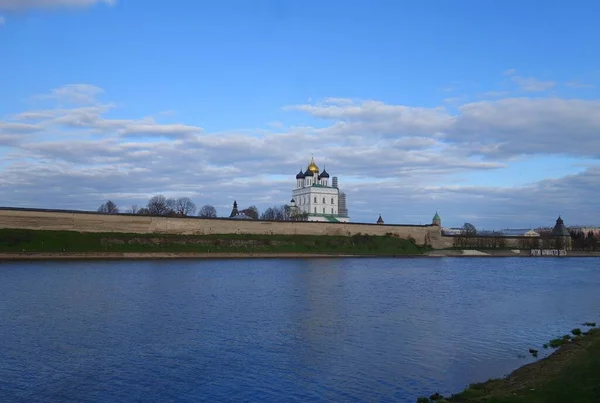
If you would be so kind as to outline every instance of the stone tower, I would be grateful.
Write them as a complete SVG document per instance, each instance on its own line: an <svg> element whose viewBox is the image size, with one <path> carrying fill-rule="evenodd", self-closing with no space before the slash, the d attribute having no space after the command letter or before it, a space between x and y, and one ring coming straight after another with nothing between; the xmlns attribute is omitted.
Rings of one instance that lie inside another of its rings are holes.
<svg viewBox="0 0 600 403"><path fill-rule="evenodd" d="M432 220L432 225L441 226L441 219L437 211L436 213Z"/></svg>
<svg viewBox="0 0 600 403"><path fill-rule="evenodd" d="M553 229L551 233L551 237L553 238L554 247L557 249L571 250L571 235L567 228L565 227L563 219L559 216Z"/></svg>

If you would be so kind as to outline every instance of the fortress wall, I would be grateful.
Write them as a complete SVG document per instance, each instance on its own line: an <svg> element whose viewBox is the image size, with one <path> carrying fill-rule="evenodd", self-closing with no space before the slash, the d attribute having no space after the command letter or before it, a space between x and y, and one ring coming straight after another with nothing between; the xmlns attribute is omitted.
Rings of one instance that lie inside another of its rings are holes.
<svg viewBox="0 0 600 403"><path fill-rule="evenodd" d="M420 245L428 244L436 248L444 247L448 240L441 236L440 228L436 226L388 225L349 223L299 222L286 222L228 219L205 219L189 217L155 217L120 214L114 215L94 213L52 210L14 209L0 208L0 228L11 228L41 230L65 230L83 232L112 232L148 234L152 233L161 234L260 234L301 235L334 235L349 236L357 234L384 235L389 233L404 239L412 238Z"/></svg>

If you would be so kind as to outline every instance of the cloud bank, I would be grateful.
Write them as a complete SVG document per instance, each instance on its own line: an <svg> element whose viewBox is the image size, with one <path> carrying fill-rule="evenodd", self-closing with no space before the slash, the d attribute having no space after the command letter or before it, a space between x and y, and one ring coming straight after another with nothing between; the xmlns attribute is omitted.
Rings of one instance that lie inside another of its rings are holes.
<svg viewBox="0 0 600 403"><path fill-rule="evenodd" d="M468 183L470 175L506 170L515 160L545 156L596 159L600 156L600 101L556 98L505 98L461 104L452 111L443 106L431 107L388 104L382 101L329 98L318 102L288 106L282 109L299 111L322 122L318 127L307 126L301 121L290 127L265 123L267 129L212 133L195 124L173 120L168 116L144 116L125 119L112 118L119 109L104 90L91 84L70 84L33 97L51 107L23 111L0 120L0 152L3 156L0 195L5 206L93 209L109 198L125 209L130 204L143 204L154 194L191 197L198 205L213 204L221 215L227 215L234 199L243 207L254 204L261 209L289 201L297 171L306 165L313 153L320 167L339 177L341 186L348 196L351 218L356 221L374 222L380 213L388 223L427 223L438 209L445 224L458 225L470 220L479 226L496 228L548 224L560 213L571 223L591 223L600 192L600 168L595 164L582 168L579 173L555 179L542 179L523 185L507 187L494 184L476 186Z"/></svg>

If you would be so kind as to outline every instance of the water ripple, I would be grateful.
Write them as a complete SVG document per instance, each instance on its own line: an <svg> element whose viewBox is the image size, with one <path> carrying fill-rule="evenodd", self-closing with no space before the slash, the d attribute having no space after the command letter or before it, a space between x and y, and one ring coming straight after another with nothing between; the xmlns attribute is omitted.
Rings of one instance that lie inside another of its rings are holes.
<svg viewBox="0 0 600 403"><path fill-rule="evenodd" d="M266 401L288 402L345 401L414 402L417 396L458 391L469 383L503 375L533 359L526 352L586 321L598 321L600 273L596 259L472 259L340 259L120 262L49 262L3 263L0 267L0 394L1 402L131 402Z"/></svg>

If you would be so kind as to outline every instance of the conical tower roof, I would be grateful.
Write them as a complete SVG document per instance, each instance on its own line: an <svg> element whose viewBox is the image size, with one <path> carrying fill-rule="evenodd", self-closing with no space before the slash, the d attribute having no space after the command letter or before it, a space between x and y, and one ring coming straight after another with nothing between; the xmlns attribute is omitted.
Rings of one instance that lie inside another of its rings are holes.
<svg viewBox="0 0 600 403"><path fill-rule="evenodd" d="M564 222L560 216L559 216L553 229L551 233L551 236L570 236L570 234L567 228L565 227Z"/></svg>
<svg viewBox="0 0 600 403"><path fill-rule="evenodd" d="M233 206L232 213L231 211L230 217L234 217L238 215L239 213L238 208L237 201L234 201Z"/></svg>

